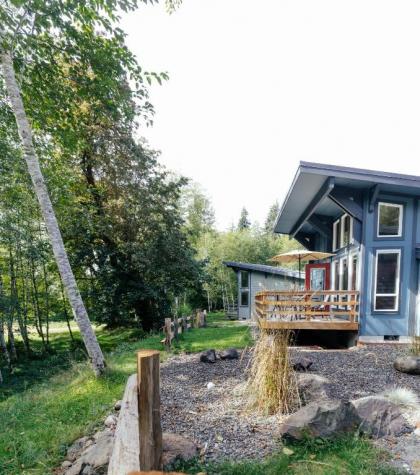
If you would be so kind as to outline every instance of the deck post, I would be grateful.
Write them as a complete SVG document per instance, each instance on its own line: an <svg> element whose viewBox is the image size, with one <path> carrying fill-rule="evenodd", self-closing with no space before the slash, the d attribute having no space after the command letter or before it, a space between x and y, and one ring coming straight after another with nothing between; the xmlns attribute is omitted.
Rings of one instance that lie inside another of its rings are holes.
<svg viewBox="0 0 420 475"><path fill-rule="evenodd" d="M160 392L159 369L159 351L153 350L142 350L137 353L137 372L138 394L139 432L140 456L140 466L141 470L161 470L162 466L162 434L160 412Z"/></svg>

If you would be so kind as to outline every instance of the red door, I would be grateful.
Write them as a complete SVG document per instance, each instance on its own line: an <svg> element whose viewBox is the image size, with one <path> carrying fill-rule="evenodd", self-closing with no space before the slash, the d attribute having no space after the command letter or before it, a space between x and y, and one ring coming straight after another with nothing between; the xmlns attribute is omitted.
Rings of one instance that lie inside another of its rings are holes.
<svg viewBox="0 0 420 475"><path fill-rule="evenodd" d="M330 263L319 263L317 264L307 264L305 268L305 290L317 290L315 291L324 290L330 290Z"/></svg>

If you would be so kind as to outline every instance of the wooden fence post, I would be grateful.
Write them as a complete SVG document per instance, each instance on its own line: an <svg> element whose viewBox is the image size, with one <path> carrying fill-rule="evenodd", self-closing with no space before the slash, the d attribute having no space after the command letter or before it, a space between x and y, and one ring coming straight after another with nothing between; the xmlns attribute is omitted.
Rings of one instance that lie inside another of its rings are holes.
<svg viewBox="0 0 420 475"><path fill-rule="evenodd" d="M172 330L171 326L172 326L170 318L165 318L164 333L165 331L165 346L167 351L169 351L171 346L172 334Z"/></svg>
<svg viewBox="0 0 420 475"><path fill-rule="evenodd" d="M142 350L137 353L137 371L138 393L139 417L140 466L140 470L160 470L162 467L162 434L160 414L159 352L155 350Z"/></svg>
<svg viewBox="0 0 420 475"><path fill-rule="evenodd" d="M186 331L187 333L188 328L187 324L187 320L186 316L183 316L182 319L182 326L184 334Z"/></svg>
<svg viewBox="0 0 420 475"><path fill-rule="evenodd" d="M205 310L203 310L203 326L206 327L207 325L207 311Z"/></svg>
<svg viewBox="0 0 420 475"><path fill-rule="evenodd" d="M191 314L189 318L190 318L190 327L192 330L195 326L195 319L194 314Z"/></svg>
<svg viewBox="0 0 420 475"><path fill-rule="evenodd" d="M179 328L178 318L175 316L173 320L174 334L174 339L177 340L178 340L178 326Z"/></svg>

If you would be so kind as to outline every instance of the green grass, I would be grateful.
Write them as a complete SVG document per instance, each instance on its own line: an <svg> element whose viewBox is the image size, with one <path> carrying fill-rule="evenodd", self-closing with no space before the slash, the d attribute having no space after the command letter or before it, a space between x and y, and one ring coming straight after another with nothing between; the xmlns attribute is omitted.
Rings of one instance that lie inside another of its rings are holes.
<svg viewBox="0 0 420 475"><path fill-rule="evenodd" d="M387 465L388 455L376 449L366 440L352 437L329 441L314 440L287 446L286 450L290 450L289 455L281 452L275 456L259 462L253 461L239 463L225 462L202 464L198 460L188 463L180 463L172 468L191 474L204 472L208 475L276 475L282 474L295 475L391 475L399 473Z"/></svg>
<svg viewBox="0 0 420 475"><path fill-rule="evenodd" d="M155 335L139 340L135 332L128 330L119 330L107 331L103 328L97 328L100 344L106 353L108 368L105 377L98 379L94 377L88 364L84 361L73 361L83 357L83 350L77 350L75 354L69 351L69 339L66 329L62 326L62 332L55 330L51 338L52 348L57 352L47 358L24 362L17 366L13 375L7 377L4 385L0 387L0 475L21 474L44 474L52 473L52 469L59 464L71 442L84 434L93 432L116 400L121 398L127 378L136 368L135 352L139 349L163 349L161 342L162 335ZM175 351L198 351L212 347L220 349L232 346L245 347L250 343L249 329L234 322L225 322L220 314L209 315L209 327L204 329L195 329L182 336L176 346ZM39 343L35 340L35 348Z"/></svg>
<svg viewBox="0 0 420 475"><path fill-rule="evenodd" d="M13 375L7 377L4 385L0 389L0 475L50 475L64 457L67 447L77 438L95 431L101 424L106 413L110 411L115 401L121 398L127 378L136 368L135 352L141 348L164 350L160 341L163 335L153 335L139 340L138 332L125 329L108 331L101 327L96 328L102 348L106 353L108 368L104 377L99 379L94 377L81 349L71 352L69 346L69 338L65 327L58 324L52 333L51 342L55 353L46 358L20 364ZM395 473L384 466L383 456L365 440L348 439L331 443L317 441L291 447L294 453L288 456L282 453L266 461L241 463L223 462L216 464L203 465L196 461L186 465L175 467L191 474L203 471L208 474L233 475L316 474L390 474ZM210 348L220 349L231 347L243 348L251 344L249 328L236 322L225 321L220 313L209 316L209 328L193 330L183 335L174 346L174 352L196 352ZM34 340L35 347L40 346L38 341Z"/></svg>

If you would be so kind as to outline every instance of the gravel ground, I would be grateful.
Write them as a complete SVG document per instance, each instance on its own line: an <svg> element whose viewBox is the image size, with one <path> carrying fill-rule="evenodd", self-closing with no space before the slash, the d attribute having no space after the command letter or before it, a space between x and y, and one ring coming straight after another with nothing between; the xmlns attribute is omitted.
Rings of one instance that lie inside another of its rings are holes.
<svg viewBox="0 0 420 475"><path fill-rule="evenodd" d="M219 459L227 458L237 460L262 458L278 450L279 444L278 430L280 419L276 417L265 417L247 411L244 390L245 375L249 360L249 351L238 360L226 361L219 360L214 364L199 363L199 355L182 355L174 357L161 365L162 426L165 431L178 433L192 439L200 446L202 456L208 459ZM331 382L330 398L352 399L377 393L389 387L402 386L412 389L420 395L420 377L412 376L397 372L392 368L392 363L398 353L403 352L400 347L388 345L378 345L345 350L331 350L295 348L293 352L294 356L302 355L309 358L314 362L310 371L327 377ZM420 452L420 437L413 435L395 440L383 440L379 442L381 446L391 450L399 466L407 468L404 464L408 464L412 473L420 473L415 471ZM213 381L215 388L209 390L206 385Z"/></svg>

